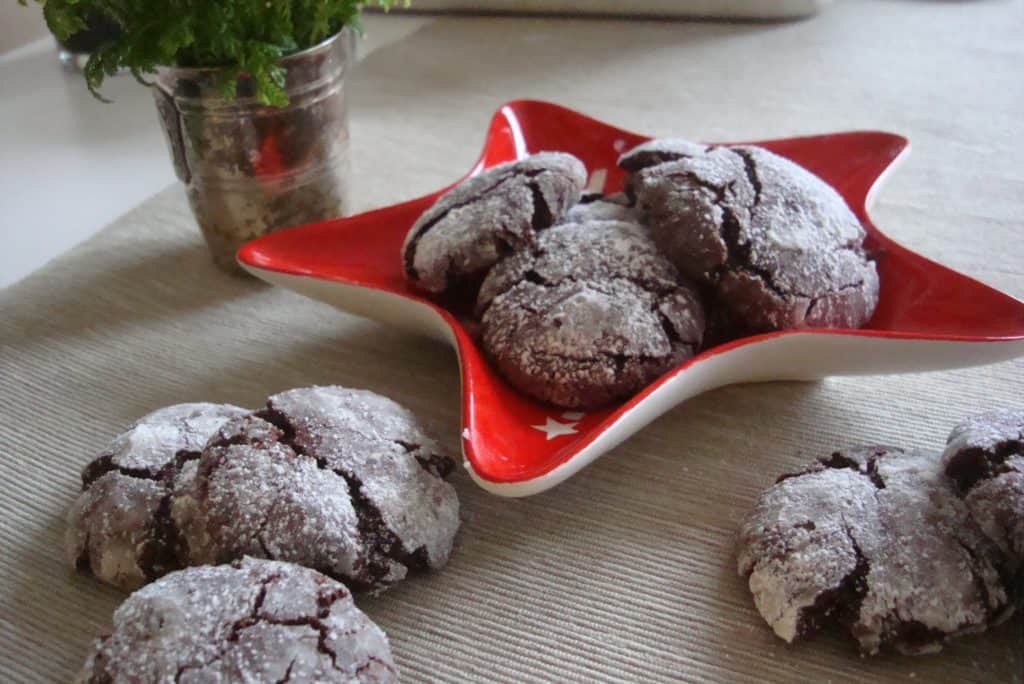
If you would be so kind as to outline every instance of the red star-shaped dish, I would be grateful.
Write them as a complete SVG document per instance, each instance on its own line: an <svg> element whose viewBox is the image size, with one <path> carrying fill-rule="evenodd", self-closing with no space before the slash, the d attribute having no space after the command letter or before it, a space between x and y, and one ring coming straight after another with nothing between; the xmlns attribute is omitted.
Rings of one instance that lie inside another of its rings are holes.
<svg viewBox="0 0 1024 684"><path fill-rule="evenodd" d="M246 244L237 255L242 266L260 278L357 314L451 342L458 352L462 376L463 448L472 477L484 488L499 495L522 496L540 492L566 479L680 402L712 388L739 382L818 379L829 375L878 374L946 369L1001 361L1024 354L1024 303L931 261L893 242L872 224L866 207L879 180L908 148L907 139L883 132L853 132L755 142L800 164L836 188L869 231L867 246L877 257L881 281L880 305L868 326L858 330L803 329L763 334L708 349L668 372L622 405L588 414L561 411L521 395L500 378L462 324L447 311L409 288L402 272L401 247L409 227L441 192L348 218L326 221L276 232ZM518 100L501 107L492 120L482 155L470 173L542 150L562 150L581 158L591 173L591 188L613 193L622 187L616 160L622 152L647 139L552 104Z"/></svg>

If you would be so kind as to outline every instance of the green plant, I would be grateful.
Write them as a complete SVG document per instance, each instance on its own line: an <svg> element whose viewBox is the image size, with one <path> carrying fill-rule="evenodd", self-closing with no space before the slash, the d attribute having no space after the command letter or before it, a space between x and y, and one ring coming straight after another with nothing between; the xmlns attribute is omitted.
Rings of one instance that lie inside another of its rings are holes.
<svg viewBox="0 0 1024 684"><path fill-rule="evenodd" d="M126 67L142 82L161 65L223 68L222 88L225 95L232 96L239 74L248 74L254 79L258 97L262 103L280 106L288 103L283 87L285 72L278 62L282 56L314 45L348 25L359 31L358 14L361 6L370 2L387 9L395 0L34 0L40 4L50 30L62 41L86 28L89 16L108 16L122 29L118 37L103 45L90 56L85 69L86 84L97 98L104 78Z"/></svg>

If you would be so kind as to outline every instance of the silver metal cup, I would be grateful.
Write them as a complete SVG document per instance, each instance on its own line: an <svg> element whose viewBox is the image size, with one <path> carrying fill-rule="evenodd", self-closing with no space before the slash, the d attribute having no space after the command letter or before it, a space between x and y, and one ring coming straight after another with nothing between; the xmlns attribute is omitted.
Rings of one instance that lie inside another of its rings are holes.
<svg viewBox="0 0 1024 684"><path fill-rule="evenodd" d="M351 30L347 29L315 46L281 59L286 72L285 90L291 101L284 107L267 106L256 101L254 81L245 74L238 79L236 98L225 98L221 90L223 73L220 69L165 67L158 72L154 94L178 178L186 185L189 202L215 261L224 270L241 274L234 253L247 240L280 228L344 215L347 207L347 181L349 169L349 142L347 104L344 89L345 74L354 60Z"/></svg>

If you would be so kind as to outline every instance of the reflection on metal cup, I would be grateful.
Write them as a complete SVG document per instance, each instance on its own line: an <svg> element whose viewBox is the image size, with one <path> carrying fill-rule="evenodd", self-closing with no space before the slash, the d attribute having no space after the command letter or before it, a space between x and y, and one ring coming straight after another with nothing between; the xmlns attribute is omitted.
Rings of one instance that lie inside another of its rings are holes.
<svg viewBox="0 0 1024 684"><path fill-rule="evenodd" d="M344 215L347 205L347 187L349 164L349 135L344 79L353 58L349 28L315 46L281 59L286 73L284 87L290 103L280 108L259 103L255 83L248 75L238 76L236 97L225 97L222 86L225 72L221 69L166 67L159 70L153 92L178 178L185 184L190 204L216 263L228 272L241 273L233 255L245 241L276 229Z"/></svg>

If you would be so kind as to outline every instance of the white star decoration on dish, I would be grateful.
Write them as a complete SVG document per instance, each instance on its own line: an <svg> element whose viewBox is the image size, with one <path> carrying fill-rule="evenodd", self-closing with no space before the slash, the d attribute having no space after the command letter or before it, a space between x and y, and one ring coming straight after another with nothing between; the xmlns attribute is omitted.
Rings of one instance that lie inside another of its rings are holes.
<svg viewBox="0 0 1024 684"><path fill-rule="evenodd" d="M551 440L560 436L576 434L575 423L563 423L558 421L551 417L547 417L544 425L532 425L531 427L546 434L546 440Z"/></svg>

